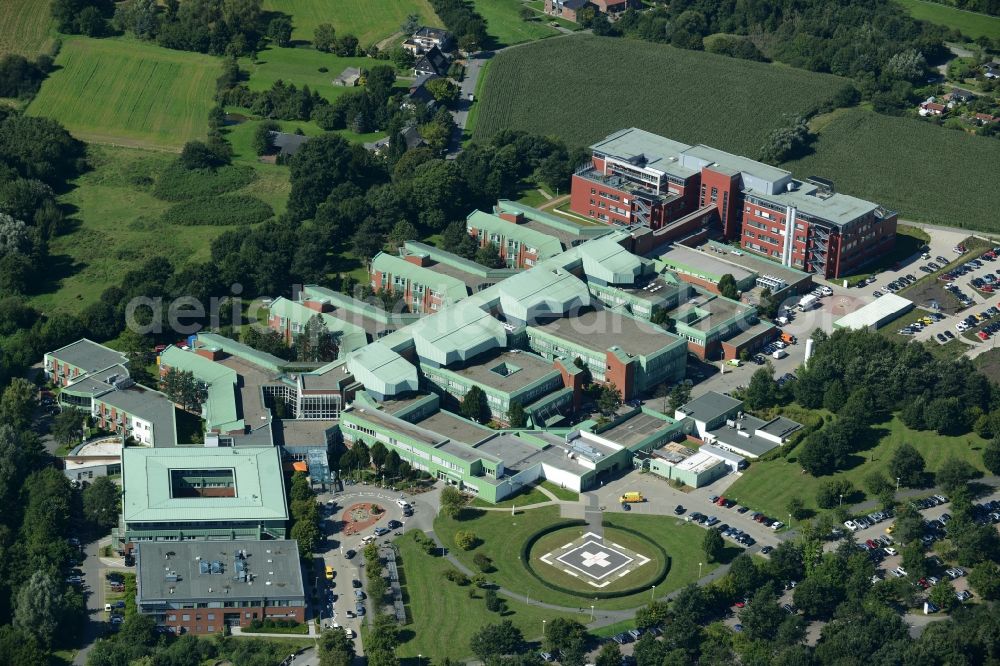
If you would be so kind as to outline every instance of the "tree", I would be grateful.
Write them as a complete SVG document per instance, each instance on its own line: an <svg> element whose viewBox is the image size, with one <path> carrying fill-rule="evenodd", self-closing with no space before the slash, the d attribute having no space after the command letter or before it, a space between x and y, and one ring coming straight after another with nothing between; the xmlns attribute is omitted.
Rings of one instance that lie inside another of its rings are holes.
<svg viewBox="0 0 1000 666"><path fill-rule="evenodd" d="M508 413L508 419L509 427L515 429L527 427L527 415L521 403L517 401L511 401Z"/></svg>
<svg viewBox="0 0 1000 666"><path fill-rule="evenodd" d="M472 386L465 395L460 404L459 412L464 418L482 423L488 423L491 417L491 414L486 395L478 386Z"/></svg>
<svg viewBox="0 0 1000 666"><path fill-rule="evenodd" d="M306 560L310 558L322 539L322 533L315 521L308 520L298 520L293 524L290 535L292 539L297 541L301 557Z"/></svg>
<svg viewBox="0 0 1000 666"><path fill-rule="evenodd" d="M33 411L37 405L37 387L31 382L16 376L4 390L0 400L0 422L7 424L19 430L27 429L30 425Z"/></svg>
<svg viewBox="0 0 1000 666"><path fill-rule="evenodd" d="M449 485L442 489L440 497L440 507L442 512L452 519L456 519L461 515L466 503L465 497L461 494L457 488Z"/></svg>
<svg viewBox="0 0 1000 666"><path fill-rule="evenodd" d="M41 571L35 571L27 582L18 592L15 600L13 622L14 627L32 635L42 646L51 647L55 641L63 611L62 598L58 584L52 576Z"/></svg>
<svg viewBox="0 0 1000 666"><path fill-rule="evenodd" d="M505 602L498 595L494 589L487 589L484 595L485 605L488 611L502 614L506 607Z"/></svg>
<svg viewBox="0 0 1000 666"><path fill-rule="evenodd" d="M262 156L271 154L274 150L275 146L273 133L280 131L280 127L276 121L266 120L258 124L255 128L252 143L253 149L256 155Z"/></svg>
<svg viewBox="0 0 1000 666"><path fill-rule="evenodd" d="M921 514L908 503L904 503L897 514L895 522L894 536L902 545L918 539L923 535L923 518Z"/></svg>
<svg viewBox="0 0 1000 666"><path fill-rule="evenodd" d="M498 624L486 624L470 638L470 650L483 661L487 661L492 657L518 654L522 652L524 647L524 640L521 631L509 620L505 620Z"/></svg>
<svg viewBox="0 0 1000 666"><path fill-rule="evenodd" d="M891 475L898 478L902 486L915 487L922 485L924 481L925 461L918 451L909 444L902 444L893 454L890 460L889 470Z"/></svg>
<svg viewBox="0 0 1000 666"><path fill-rule="evenodd" d="M655 627L662 627L668 618L670 610L669 604L665 602L652 601L648 605L641 608L636 612L635 618L637 627L644 629L649 629Z"/></svg>
<svg viewBox="0 0 1000 666"><path fill-rule="evenodd" d="M290 44L292 35L292 24L290 19L285 16L278 16L269 22L267 28L267 35L278 47L286 47Z"/></svg>
<svg viewBox="0 0 1000 666"><path fill-rule="evenodd" d="M100 530L102 534L108 531L117 524L120 510L120 491L117 485L108 477L102 476L85 488L82 494L83 508L85 518Z"/></svg>
<svg viewBox="0 0 1000 666"><path fill-rule="evenodd" d="M842 478L822 481L817 490L816 502L819 507L826 509L842 506L842 498L851 495L854 491L854 486L847 480Z"/></svg>
<svg viewBox="0 0 1000 666"><path fill-rule="evenodd" d="M1000 599L1000 566L992 562L984 562L974 567L969 574L968 579L970 586L984 599L994 601Z"/></svg>
<svg viewBox="0 0 1000 666"><path fill-rule="evenodd" d="M405 244L406 241L416 240L420 237L417 229L412 223L406 220L400 220L394 226L387 237L386 245L389 251L394 253Z"/></svg>
<svg viewBox="0 0 1000 666"><path fill-rule="evenodd" d="M207 389L204 384L197 380L191 371L182 371L170 367L160 380L161 390L166 394L168 398L188 411L198 411L207 398Z"/></svg>
<svg viewBox="0 0 1000 666"><path fill-rule="evenodd" d="M476 252L475 257L475 262L483 266L496 269L505 267L507 265L494 244L488 242L480 247Z"/></svg>
<svg viewBox="0 0 1000 666"><path fill-rule="evenodd" d="M328 23L324 23L318 25L315 29L313 43L315 48L320 51L327 52L332 51L336 42L336 33L334 27Z"/></svg>
<svg viewBox="0 0 1000 666"><path fill-rule="evenodd" d="M942 463L935 474L935 483L949 494L952 494L972 480L980 476L980 472L970 464L964 460L951 456Z"/></svg>
<svg viewBox="0 0 1000 666"><path fill-rule="evenodd" d="M331 331L327 326L322 317L318 313L311 316L306 323L302 332L295 336L294 343L296 360L312 363L333 361L339 356L339 341L342 331Z"/></svg>
<svg viewBox="0 0 1000 666"><path fill-rule="evenodd" d="M375 466L376 470L381 470L385 461L389 451L383 443L377 440L371 447L369 452L372 464Z"/></svg>
<svg viewBox="0 0 1000 666"><path fill-rule="evenodd" d="M690 401L691 391L691 387L681 381L673 387L668 395L669 415L673 414L683 405Z"/></svg>
<svg viewBox="0 0 1000 666"><path fill-rule="evenodd" d="M595 666L621 666L622 662L622 656L618 644L610 641L602 646L595 661Z"/></svg>
<svg viewBox="0 0 1000 666"><path fill-rule="evenodd" d="M773 370L769 365L757 369L753 374L744 395L746 407L751 410L765 409L776 404L777 400L778 388L773 376Z"/></svg>
<svg viewBox="0 0 1000 666"><path fill-rule="evenodd" d="M882 472L876 470L867 474L864 478L864 485L870 495L877 496L887 490L893 490L894 486L885 476Z"/></svg>
<svg viewBox="0 0 1000 666"><path fill-rule="evenodd" d="M190 170L215 168L229 163L229 157L213 146L200 141L189 141L184 146L177 162L184 168Z"/></svg>
<svg viewBox="0 0 1000 666"><path fill-rule="evenodd" d="M704 535L702 547L708 562L715 562L722 553L725 546L721 534L716 529L708 529Z"/></svg>
<svg viewBox="0 0 1000 666"><path fill-rule="evenodd" d="M784 612L777 603L777 597L770 583L760 588L753 596L750 602L739 613L740 620L748 637L753 640L773 640L785 616Z"/></svg>
<svg viewBox="0 0 1000 666"><path fill-rule="evenodd" d="M928 564L923 545L920 541L914 540L902 546L901 553L901 564L908 574L913 579L918 579L928 575Z"/></svg>
<svg viewBox="0 0 1000 666"><path fill-rule="evenodd" d="M732 584L734 593L740 597L748 595L759 587L761 580L761 573L752 557L748 553L744 552L735 558L731 564L728 576Z"/></svg>
<svg viewBox="0 0 1000 666"><path fill-rule="evenodd" d="M732 274L727 273L722 275L717 285L720 295L726 298L733 299L738 299L739 293L736 282Z"/></svg>
<svg viewBox="0 0 1000 666"><path fill-rule="evenodd" d="M814 137L810 132L806 119L800 116L796 118L790 126L774 130L768 137L767 141L760 151L760 159L771 164L777 164L803 155Z"/></svg>
<svg viewBox="0 0 1000 666"><path fill-rule="evenodd" d="M482 552L477 552L472 560L478 569L485 573L489 572L493 570L493 564L491 559Z"/></svg>
<svg viewBox="0 0 1000 666"><path fill-rule="evenodd" d="M565 650L577 641L587 640L587 631L585 626L578 622L560 617L556 617L548 621L543 641L543 647L549 652Z"/></svg>
<svg viewBox="0 0 1000 666"><path fill-rule="evenodd" d="M71 408L65 408L55 417L52 427L52 434L57 444L63 447L69 448L76 444L80 443L82 435L83 416L78 410Z"/></svg>
<svg viewBox="0 0 1000 666"><path fill-rule="evenodd" d="M983 463L987 470L994 474L1000 474L1000 437L995 437L986 444L983 450L982 455Z"/></svg>
<svg viewBox="0 0 1000 666"><path fill-rule="evenodd" d="M607 383L601 387L597 402L598 408L602 415L609 417L615 415L622 404L622 399L617 387L612 383Z"/></svg>
<svg viewBox="0 0 1000 666"><path fill-rule="evenodd" d="M429 81L424 85L427 90L437 102L448 106L458 100L460 93L458 86L448 79L444 78L437 78Z"/></svg>
<svg viewBox="0 0 1000 666"><path fill-rule="evenodd" d="M936 606L945 612L949 612L955 608L959 603L956 594L954 586L948 578L943 578L938 584L932 587L928 596L929 600Z"/></svg>
<svg viewBox="0 0 1000 666"><path fill-rule="evenodd" d="M356 654L353 640L349 639L343 629L331 629L323 632L319 638L318 652L321 666L352 666Z"/></svg>
<svg viewBox="0 0 1000 666"><path fill-rule="evenodd" d="M796 520L800 520L807 515L803 501L799 497L795 496L789 499L786 507L790 515Z"/></svg>
<svg viewBox="0 0 1000 666"><path fill-rule="evenodd" d="M419 29L420 25L420 14L408 14L405 21L400 28L401 32L407 35L411 35Z"/></svg>

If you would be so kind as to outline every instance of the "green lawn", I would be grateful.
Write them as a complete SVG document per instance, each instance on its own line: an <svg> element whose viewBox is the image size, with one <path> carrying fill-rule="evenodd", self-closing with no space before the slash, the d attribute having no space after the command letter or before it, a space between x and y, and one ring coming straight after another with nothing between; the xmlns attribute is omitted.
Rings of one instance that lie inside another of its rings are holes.
<svg viewBox="0 0 1000 666"><path fill-rule="evenodd" d="M561 487L550 481L546 480L541 483L540 485L560 499L566 501L575 501L579 500L579 495L577 492Z"/></svg>
<svg viewBox="0 0 1000 666"><path fill-rule="evenodd" d="M310 48L269 48L259 53L256 63L247 58L240 59L240 68L249 73L248 87L252 90L261 91L270 89L274 82L280 80L287 84L294 84L298 89L306 85L330 101L357 88L336 85L332 82L347 67L368 68L377 65L392 65L391 61L374 60L366 57L340 57ZM322 67L327 68L327 72L318 71Z"/></svg>
<svg viewBox="0 0 1000 666"><path fill-rule="evenodd" d="M1000 165L1000 153L996 139L976 136L936 126L920 119L880 115L860 107L837 115L819 132L813 154L782 165L800 177L815 175L833 179L838 191L878 202L899 213L900 218L984 231L1000 231L1000 221L996 216L994 172ZM926 169L924 162L928 154L949 155L947 169Z"/></svg>
<svg viewBox="0 0 1000 666"><path fill-rule="evenodd" d="M401 570L409 616L413 622L402 629L404 641L396 651L400 657L432 656L436 663L446 657L456 660L469 656L469 638L483 625L508 619L518 626L529 640L540 638L543 619L549 620L559 616L583 622L589 621L589 614L560 614L506 598L508 612L503 618L486 610L482 590L476 590L476 598L469 598L469 587L460 587L443 578L443 572L453 567L444 558L427 555L408 535L396 540L400 548Z"/></svg>
<svg viewBox="0 0 1000 666"><path fill-rule="evenodd" d="M858 489L863 491L862 479L872 471L881 471L888 477L889 460L894 450L903 443L908 443L915 447L925 459L928 470L933 471L947 458L953 455L967 461L978 469L983 469L980 451L985 442L973 433L957 437L941 436L931 432L909 430L896 416L889 421L875 426L884 433L876 446L857 455L857 463L854 467L832 476L815 478L803 472L793 452L786 458L753 463L729 489L726 495L750 507L781 519L787 515L788 500L798 496L809 510L817 510L815 496L820 483L826 478L846 478Z"/></svg>
<svg viewBox="0 0 1000 666"><path fill-rule="evenodd" d="M1 0L0 5L0 55L7 53L17 53L30 58L40 53L48 51L53 41L53 21L47 3L42 3L38 0Z"/></svg>
<svg viewBox="0 0 1000 666"><path fill-rule="evenodd" d="M580 35L545 40L502 52L493 59L481 96L473 138L484 141L505 128L561 137L572 146L586 146L622 128L634 126L689 144L700 143L754 157L772 130L788 125L788 117L817 108L848 83L845 79L772 64L747 61L641 41ZM580 63L617 63L618 83L628 94L588 95L579 92L593 88L594 66ZM759 103L733 122L732 108L747 108L747 99L779 99L780 105ZM705 81L712 81L713 94L705 94Z"/></svg>
<svg viewBox="0 0 1000 666"><path fill-rule="evenodd" d="M67 38L56 61L58 68L44 82L40 91L27 110L30 115L45 116L58 120L73 134L90 142L137 147L177 150L188 140L205 137L207 130L207 114L212 105L216 79L221 72L220 61L209 56L165 49L144 42L116 39Z"/></svg>
<svg viewBox="0 0 1000 666"><path fill-rule="evenodd" d="M548 25L546 19L539 13L535 19L525 22L519 15L519 11L525 5L519 0L473 0L473 4L477 12L481 14L487 23L487 32L497 43L493 46L500 47L541 39L559 34L557 30Z"/></svg>
<svg viewBox="0 0 1000 666"><path fill-rule="evenodd" d="M472 517L457 521L442 515L435 520L435 532L450 551L472 570L478 570L473 563L474 554L481 551L493 560L496 571L487 575L490 579L511 590L524 593L528 597L570 607L584 607L584 601L580 597L554 591L535 579L525 568L520 559L521 545L532 535L543 527L562 520L557 505L526 511L519 511L512 517L509 512L483 512L472 509L465 511ZM702 530L695 526L670 518L621 514L614 517L615 525L637 530L663 547L671 558L671 567L663 583L657 587L657 594L664 594L694 581L698 575L698 562L703 560L701 553ZM623 609L635 607L648 602L649 592L595 602L596 609ZM454 533L460 529L473 531L482 542L472 551L462 551L454 546ZM710 571L713 566L706 564L703 573Z"/></svg>
<svg viewBox="0 0 1000 666"><path fill-rule="evenodd" d="M961 31L964 36L974 39L984 35L993 39L1000 39L1000 17L996 17L959 9L949 6L923 0L895 0L898 4L902 5L914 18Z"/></svg>
<svg viewBox="0 0 1000 666"><path fill-rule="evenodd" d="M463 131L463 141L471 140L474 134L481 104L481 98L489 70L489 66L492 61L488 60L481 66L473 95L474 97L473 103L468 113L465 127Z"/></svg>
<svg viewBox="0 0 1000 666"><path fill-rule="evenodd" d="M469 506L487 508L494 507L509 508L513 506L519 507L539 503L552 501L535 486L527 486L517 494L494 504L475 497Z"/></svg>
<svg viewBox="0 0 1000 666"><path fill-rule="evenodd" d="M75 180L73 189L60 197L60 203L73 209L72 218L80 222L70 233L52 239L49 249L51 257L47 273L47 282L38 286L39 295L32 297L32 303L44 312L78 312L97 299L105 287L120 284L122 274L154 256L166 256L179 265L188 259L208 259L210 241L224 231L225 227L187 226L179 229L162 223L160 217L171 204L154 198L152 182L174 157L168 153L128 148L91 145L89 152L90 170ZM259 194L258 188L268 185L268 180L258 179L239 192Z"/></svg>
<svg viewBox="0 0 1000 666"><path fill-rule="evenodd" d="M437 27L444 27L427 0L263 0L263 10L285 12L293 17L293 39L312 42L315 27L323 23L331 23L338 34L352 34L357 37L364 48L397 33L409 14L418 14L422 24Z"/></svg>

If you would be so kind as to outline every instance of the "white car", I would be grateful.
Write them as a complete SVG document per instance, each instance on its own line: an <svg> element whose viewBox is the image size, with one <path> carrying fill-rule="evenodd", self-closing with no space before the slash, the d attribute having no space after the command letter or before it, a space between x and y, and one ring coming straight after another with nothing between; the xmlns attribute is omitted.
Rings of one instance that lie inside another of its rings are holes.
<svg viewBox="0 0 1000 666"><path fill-rule="evenodd" d="M897 555L897 551L895 548L891 547L885 547L884 550L888 555L892 556Z"/></svg>
<svg viewBox="0 0 1000 666"><path fill-rule="evenodd" d="M833 294L833 290L830 287L826 286L821 286L820 289L824 296L829 296Z"/></svg>
<svg viewBox="0 0 1000 666"><path fill-rule="evenodd" d="M783 523L779 521L775 521L770 527L773 531L776 531L782 527L783 527Z"/></svg>
<svg viewBox="0 0 1000 666"><path fill-rule="evenodd" d="M852 520L844 521L844 526L851 530L853 532L861 528Z"/></svg>
<svg viewBox="0 0 1000 666"><path fill-rule="evenodd" d="M968 325L964 322L959 322L955 327L958 332L963 332L968 329Z"/></svg>

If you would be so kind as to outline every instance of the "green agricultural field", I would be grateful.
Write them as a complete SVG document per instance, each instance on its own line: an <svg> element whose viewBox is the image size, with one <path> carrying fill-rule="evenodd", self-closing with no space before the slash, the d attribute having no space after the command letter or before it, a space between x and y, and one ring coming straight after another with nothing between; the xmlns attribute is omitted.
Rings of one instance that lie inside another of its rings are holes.
<svg viewBox="0 0 1000 666"><path fill-rule="evenodd" d="M888 466L892 454L899 445L907 443L916 448L924 458L928 471L935 471L946 458L953 456L963 459L979 469L983 469L980 450L986 442L973 433L957 437L941 436L931 432L910 430L895 416L890 421L874 426L883 433L878 444L870 450L859 452L857 463L854 467L831 476L815 478L803 472L793 451L787 458L756 462L726 491L726 496L735 499L740 503L783 520L788 513L787 504L792 497L799 497L809 510L817 510L815 496L821 481L831 478L846 478L858 489L863 491L863 478L872 471L881 471L889 478Z"/></svg>
<svg viewBox="0 0 1000 666"><path fill-rule="evenodd" d="M264 10L282 12L292 16L293 26L293 36L294 40L312 41L316 26L329 22L339 34L351 33L358 38L363 47L387 38L398 32L409 14L419 14L422 24L437 27L443 26L427 0L264 0L263 5Z"/></svg>
<svg viewBox="0 0 1000 666"><path fill-rule="evenodd" d="M496 42L495 47L501 47L541 39L559 34L557 30L551 27L543 14L537 14L537 18L530 21L525 21L518 15L524 4L521 0L474 0L473 4L477 12L483 16L487 23L487 32Z"/></svg>
<svg viewBox="0 0 1000 666"><path fill-rule="evenodd" d="M583 605L580 597L555 591L535 579L525 568L520 559L522 544L531 536L544 527L561 521L559 507L552 506L517 512L512 517L509 511L483 511L467 508L462 520L453 520L441 514L435 521L435 533L466 566L475 571L474 556L480 551L492 559L496 570L488 576L503 587L524 594L532 600L539 599L568 607L579 607ZM615 525L637 530L660 545L671 558L671 565L664 582L657 587L657 594L661 595L684 586L697 578L703 531L699 528L671 518L618 514L613 517ZM595 601L597 610L627 609L648 603L649 591L622 597ZM460 529L473 531L482 543L470 551L462 551L454 546L454 534ZM715 565L706 564L702 573L708 573Z"/></svg>
<svg viewBox="0 0 1000 666"><path fill-rule="evenodd" d="M839 114L820 130L813 154L782 165L801 177L816 175L831 179L836 183L837 190L878 202L898 211L901 218L984 231L1000 231L1000 219L997 215L995 175L1000 169L1000 144L997 140L942 128L918 119L885 116L858 108ZM947 156L938 167L928 168L928 156Z"/></svg>
<svg viewBox="0 0 1000 666"><path fill-rule="evenodd" d="M53 22L47 4L38 0L1 0L0 5L0 55L7 53L18 53L27 57L32 57L42 52L48 51L53 41Z"/></svg>
<svg viewBox="0 0 1000 666"><path fill-rule="evenodd" d="M310 48L268 48L258 54L257 62L253 62L248 58L240 59L240 67L249 73L248 87L252 90L267 90L278 80L300 87L308 85L311 90L319 92L326 99L332 101L337 97L358 88L352 88L336 85L332 82L347 67L366 68L376 65L392 65L391 61L374 60L366 57L344 58ZM322 67L327 68L327 72L318 71Z"/></svg>
<svg viewBox="0 0 1000 666"><path fill-rule="evenodd" d="M895 0L898 4L902 5L914 18L961 31L964 36L974 39L984 35L993 39L1000 39L1000 17L996 17L969 11L962 10L934 2L930 2L923 0Z"/></svg>
<svg viewBox="0 0 1000 666"><path fill-rule="evenodd" d="M178 264L190 259L203 260L208 259L210 242L228 227L175 227L161 223L161 214L173 204L153 197L153 182L174 157L168 153L119 147L91 145L89 152L90 170L75 181L71 190L60 198L61 203L74 209L72 216L80 224L69 233L55 238L50 244L50 282L38 286L39 295L32 298L32 303L45 313L60 312L76 313L97 300L106 287L119 284L124 273L154 256L164 256ZM254 195L273 203L267 192L272 187L267 179L259 178L235 193Z"/></svg>
<svg viewBox="0 0 1000 666"><path fill-rule="evenodd" d="M166 49L134 40L73 38L66 40L56 62L58 69L47 78L28 110L30 115L51 117L59 121L74 135L90 142L145 148L179 150L186 141L205 137L207 130L207 114L212 105L216 79L221 71L220 61L209 56Z"/></svg>
<svg viewBox="0 0 1000 666"><path fill-rule="evenodd" d="M400 549L401 561L401 574L408 613L413 622L404 628L404 641L396 651L400 657L413 658L420 654L433 657L436 663L446 657L455 661L470 656L469 639L483 625L497 622L502 618L486 610L482 590L477 590L475 598L469 598L469 587L461 587L443 578L444 572L454 568L447 560L426 554L409 535L396 540ZM505 598L508 610L502 619L510 619L523 633L527 639L540 639L543 620L562 617L587 623L590 615L557 613L518 601Z"/></svg>
<svg viewBox="0 0 1000 666"><path fill-rule="evenodd" d="M757 154L771 130L788 125L792 116L821 106L845 83L844 79L771 64L753 62L632 40L581 35L547 40L503 52L493 60L482 95L474 139L486 139L502 129L520 129L563 138L571 144L587 145L621 128L635 126L688 143L700 143L751 156ZM615 63L617 85L599 94L589 94L594 88L594 63Z"/></svg>

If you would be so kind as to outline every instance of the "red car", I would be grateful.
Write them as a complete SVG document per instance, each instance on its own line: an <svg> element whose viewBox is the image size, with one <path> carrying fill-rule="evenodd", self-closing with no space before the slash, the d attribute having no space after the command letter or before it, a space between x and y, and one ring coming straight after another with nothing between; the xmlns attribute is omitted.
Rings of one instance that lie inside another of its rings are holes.
<svg viewBox="0 0 1000 666"><path fill-rule="evenodd" d="M725 505L726 501L726 497L719 497L719 498L715 503L716 505L721 506Z"/></svg>
<svg viewBox="0 0 1000 666"><path fill-rule="evenodd" d="M977 331L977 337L984 341L988 339L989 335L983 331L979 331L978 333Z"/></svg>
<svg viewBox="0 0 1000 666"><path fill-rule="evenodd" d="M874 550L879 548L879 546L872 540L870 539L866 541L866 543L870 548Z"/></svg>

